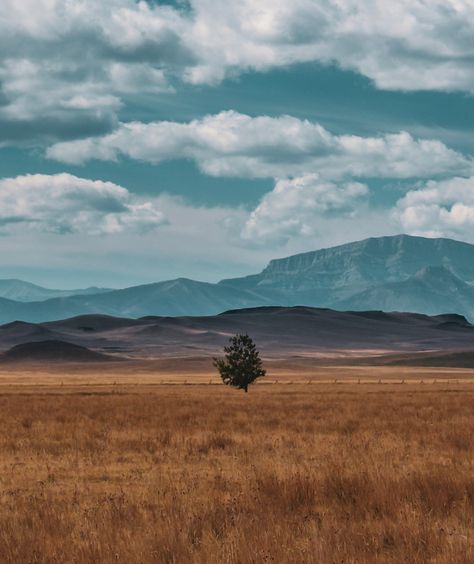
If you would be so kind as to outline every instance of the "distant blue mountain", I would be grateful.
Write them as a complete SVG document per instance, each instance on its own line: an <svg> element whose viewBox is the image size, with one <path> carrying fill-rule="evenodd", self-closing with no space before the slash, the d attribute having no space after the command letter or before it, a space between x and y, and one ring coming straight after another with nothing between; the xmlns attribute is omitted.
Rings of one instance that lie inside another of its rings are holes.
<svg viewBox="0 0 474 564"><path fill-rule="evenodd" d="M459 313L474 321L474 245L448 239L432 239L401 235L375 238L273 260L261 273L245 277L223 280L215 285L182 278L175 280L110 291L85 290L75 295L63 295L40 301L19 302L18 293L16 299L0 299L0 323L18 320L39 322L87 314L103 314L136 318L151 315L173 316L184 315L213 315L226 310L271 305L287 306L300 305L348 310L365 310L408 311L433 315L445 313ZM0 296L7 297L0 289Z"/></svg>
<svg viewBox="0 0 474 564"><path fill-rule="evenodd" d="M326 249L305 253L271 261L267 267L259 274L242 278L223 280L220 284L225 286L248 290L261 291L289 300L289 305L296 303L318 306L330 306L345 300L347 306L351 306L351 297L381 285L406 281L428 267L441 267L450 272L457 278L468 284L474 283L474 245L447 239L432 239L403 235L386 237L373 238ZM431 272L432 284L436 284L436 271ZM438 283L442 285L445 280L442 276ZM374 309L379 309L374 303Z"/></svg>
<svg viewBox="0 0 474 564"><path fill-rule="evenodd" d="M361 311L373 308L373 304L377 304L377 308L386 311L402 311L417 312L434 315L446 312L462 314L474 320L474 286L465 282L453 274L449 269L439 266L430 266L422 269L413 276L399 282L391 282L375 286L347 298L334 302L333 307L344 310L349 309Z"/></svg>
<svg viewBox="0 0 474 564"><path fill-rule="evenodd" d="M25 302L43 301L57 297L66 297L76 295L84 295L97 294L109 291L111 289L92 287L84 289L64 290L49 289L22 280L14 279L0 279L0 298L4 298L16 301Z"/></svg>

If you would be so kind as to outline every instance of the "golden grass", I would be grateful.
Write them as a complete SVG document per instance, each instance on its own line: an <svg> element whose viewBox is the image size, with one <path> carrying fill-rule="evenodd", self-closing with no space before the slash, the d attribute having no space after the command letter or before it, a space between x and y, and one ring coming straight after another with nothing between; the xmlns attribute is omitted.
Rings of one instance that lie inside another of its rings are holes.
<svg viewBox="0 0 474 564"><path fill-rule="evenodd" d="M206 384L221 385L221 379L212 364L212 358L169 358L156 361L140 361L117 363L94 364L52 363L48 365L43 364L15 364L0 366L0 393L17 393L30 390L59 393L104 391L145 393L155 391L156 387L165 384L182 385ZM321 364L313 359L299 358L295 359L269 360L265 361L267 376L257 381L255 385L264 386L279 384L363 383L406 383L445 384L470 383L474 387L474 370L463 368L437 367L410 367Z"/></svg>
<svg viewBox="0 0 474 564"><path fill-rule="evenodd" d="M219 386L163 386L127 389L123 393L53 389L22 388L22 392L0 394L0 562L248 563L267 562L355 563L376 562L411 563L470 563L474 561L474 388L472 384L430 385L316 385L255 386L246 394Z"/></svg>

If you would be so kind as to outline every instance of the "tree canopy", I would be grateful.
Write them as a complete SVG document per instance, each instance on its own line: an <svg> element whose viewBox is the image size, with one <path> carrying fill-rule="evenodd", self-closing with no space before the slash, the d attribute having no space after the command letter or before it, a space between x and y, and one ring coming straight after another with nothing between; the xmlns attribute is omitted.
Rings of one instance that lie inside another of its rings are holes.
<svg viewBox="0 0 474 564"><path fill-rule="evenodd" d="M258 378L265 376L266 372L263 368L262 360L260 358L254 342L247 334L238 334L229 339L229 345L224 348L224 358L214 358L214 366L217 368L224 383L231 386L248 391L248 386Z"/></svg>

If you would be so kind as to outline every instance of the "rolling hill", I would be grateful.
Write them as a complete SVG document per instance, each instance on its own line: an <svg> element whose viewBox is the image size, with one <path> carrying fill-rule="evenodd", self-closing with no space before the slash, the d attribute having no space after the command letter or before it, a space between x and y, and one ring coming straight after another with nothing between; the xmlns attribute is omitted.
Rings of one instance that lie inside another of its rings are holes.
<svg viewBox="0 0 474 564"><path fill-rule="evenodd" d="M210 357L221 352L229 337L236 333L247 333L253 337L264 356L273 359L293 357L369 356L392 353L474 350L474 327L464 317L457 315L430 316L405 313L386 313L378 311L360 312L345 312L305 307L259 307L225 312L216 316L148 317L137 319L116 318L100 315L91 315L40 324L10 324L0 328L0 353L20 344L49 341L63 341L90 349L100 353L112 353L123 357L148 359L169 357Z"/></svg>
<svg viewBox="0 0 474 564"><path fill-rule="evenodd" d="M60 363L71 362L81 363L88 362L104 362L110 360L117 360L112 357L92 351L85 347L59 340L47 340L22 343L14 346L0 356L0 362L14 363L47 362L47 363L56 362Z"/></svg>

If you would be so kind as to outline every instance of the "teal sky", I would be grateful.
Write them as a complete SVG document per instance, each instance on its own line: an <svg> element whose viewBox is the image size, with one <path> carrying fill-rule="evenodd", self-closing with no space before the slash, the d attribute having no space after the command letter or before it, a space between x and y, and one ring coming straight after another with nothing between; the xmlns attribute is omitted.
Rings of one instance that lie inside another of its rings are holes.
<svg viewBox="0 0 474 564"><path fill-rule="evenodd" d="M365 237L403 232L426 236L445 236L474 242L474 185L472 165L474 122L474 54L471 43L474 9L469 3L395 1L389 10L383 3L363 2L279 2L239 0L227 7L207 0L184 2L138 2L127 0L54 2L6 0L0 8L0 249L2 256L1 277L20 277L52 287L98 285L118 287L184 276L210 281L260 270L270 259Z"/></svg>

